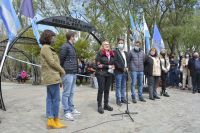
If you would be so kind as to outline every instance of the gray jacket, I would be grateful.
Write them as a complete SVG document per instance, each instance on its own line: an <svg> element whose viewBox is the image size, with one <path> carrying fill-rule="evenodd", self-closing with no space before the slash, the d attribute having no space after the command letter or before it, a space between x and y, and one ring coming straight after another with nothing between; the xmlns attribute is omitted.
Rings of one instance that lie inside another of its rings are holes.
<svg viewBox="0 0 200 133"><path fill-rule="evenodd" d="M141 49L138 51L134 50L134 47L129 53L128 62L129 60L129 70L132 71L139 72L143 72L144 70L144 65L145 55L143 50Z"/></svg>

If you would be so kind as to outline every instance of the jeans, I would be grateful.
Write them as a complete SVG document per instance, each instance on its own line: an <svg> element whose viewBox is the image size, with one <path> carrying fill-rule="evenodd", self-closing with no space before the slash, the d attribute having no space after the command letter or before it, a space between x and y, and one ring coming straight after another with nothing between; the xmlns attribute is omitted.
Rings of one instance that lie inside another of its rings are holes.
<svg viewBox="0 0 200 133"><path fill-rule="evenodd" d="M74 109L73 98L74 94L74 90L76 86L76 75L74 74L66 74L63 78L63 90L62 99L62 103L64 111L64 113L68 113L73 111Z"/></svg>
<svg viewBox="0 0 200 133"><path fill-rule="evenodd" d="M59 111L60 99L60 88L59 84L52 84L54 85L49 85L47 86L47 90L46 105L46 117L49 118L58 118Z"/></svg>
<svg viewBox="0 0 200 133"><path fill-rule="evenodd" d="M157 96L157 90L159 78L158 76L147 76L148 83L149 93L149 98L153 98Z"/></svg>
<svg viewBox="0 0 200 133"><path fill-rule="evenodd" d="M115 78L116 88L116 96L117 100L122 101L120 100L125 100L125 96L126 92L125 93L126 89L126 85L127 75L126 73L121 73L123 74L115 74Z"/></svg>
<svg viewBox="0 0 200 133"><path fill-rule="evenodd" d="M135 91L136 79L138 82L138 96L141 97L142 97L143 89L143 81L144 73L142 72L138 72L132 71L131 73L131 77L132 81L131 84L131 88L132 98L135 98Z"/></svg>
<svg viewBox="0 0 200 133"><path fill-rule="evenodd" d="M179 82L179 78L178 77L179 73L177 69L173 69L169 71L169 75L170 85L173 86L178 86Z"/></svg>
<svg viewBox="0 0 200 133"><path fill-rule="evenodd" d="M110 87L112 83L112 76L103 76L99 75L97 76L98 86L98 92L97 97L98 107L102 106L102 99L104 93L104 105L108 105L109 99L109 93Z"/></svg>

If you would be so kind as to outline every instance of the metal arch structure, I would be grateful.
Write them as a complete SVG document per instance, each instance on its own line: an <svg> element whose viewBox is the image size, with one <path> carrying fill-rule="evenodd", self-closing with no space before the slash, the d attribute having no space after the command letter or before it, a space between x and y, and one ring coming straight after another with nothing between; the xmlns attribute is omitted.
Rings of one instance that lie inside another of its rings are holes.
<svg viewBox="0 0 200 133"><path fill-rule="evenodd" d="M35 60L33 60L31 56L22 50L21 50L17 48L12 48L10 52L13 52L20 53L25 56L28 60L30 62L34 64L35 64ZM31 83L35 85L39 84L38 79L39 72L37 70L36 66L31 66L33 67L34 79L33 83ZM6 46L1 46L0 44L0 51L3 51L4 50Z"/></svg>
<svg viewBox="0 0 200 133"><path fill-rule="evenodd" d="M37 45L38 47L37 40L35 38L27 37L20 36L16 42L14 43L16 44L31 45ZM31 55L26 52L15 47L13 47L10 52L15 52L20 53L25 56L28 60L30 62L34 64L36 63L34 59L32 59ZM39 84L38 77L39 73L36 67L37 66L31 66L33 67L34 79L33 84L35 85ZM0 43L0 51L3 51L4 50L6 46L5 45L8 41L8 39L4 39L6 40L2 40Z"/></svg>
<svg viewBox="0 0 200 133"><path fill-rule="evenodd" d="M69 29L79 31L87 32L93 36L97 41L100 45L102 43L100 42L104 39L101 35L96 29L95 27L90 24L78 19L72 17L66 16L56 16L48 18L38 21L37 24L46 25L56 27ZM24 30L19 33L15 39L11 42L9 47L8 50L7 55L8 55L14 45L18 40L28 29L32 27L33 26L29 25ZM3 73L0 73L0 109L6 111L6 110L3 99L2 93L1 78L1 74ZM4 66L4 61L3 64ZM5 54L5 51L4 52Z"/></svg>

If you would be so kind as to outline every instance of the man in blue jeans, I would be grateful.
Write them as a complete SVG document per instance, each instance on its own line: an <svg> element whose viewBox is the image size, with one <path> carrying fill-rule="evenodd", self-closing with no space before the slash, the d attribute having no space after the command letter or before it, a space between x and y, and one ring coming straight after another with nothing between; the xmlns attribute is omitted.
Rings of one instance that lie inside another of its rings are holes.
<svg viewBox="0 0 200 133"><path fill-rule="evenodd" d="M147 101L145 100L144 99L142 95L143 91L143 83L144 71L143 73L144 69L144 62L145 56L144 51L139 47L141 47L141 43L140 41L136 41L134 46L132 50L129 53L129 57L128 57L129 59L128 60L130 64L129 65L129 70L130 68L132 82L131 83L132 102L135 103L137 103L135 93L135 88L136 82L137 80L138 90L138 96L140 101L145 102Z"/></svg>
<svg viewBox="0 0 200 133"><path fill-rule="evenodd" d="M67 42L68 43L63 44L61 48L60 55L60 59L61 65L64 69L66 74L63 78L63 88L62 101L65 117L68 121L69 120L73 121L74 119L73 115L80 115L80 112L75 109L74 107L73 100L74 90L76 86L76 75L78 72L78 64L76 52L74 46L73 46L76 40L77 42L76 33L71 31L66 34Z"/></svg>
<svg viewBox="0 0 200 133"><path fill-rule="evenodd" d="M114 69L115 75L116 91L116 103L119 107L120 105L121 107L122 103L127 103L127 101L125 97L126 86L127 78L128 65L127 58L128 56L126 51L124 51L124 40L122 39L118 39L117 46L117 47L114 52L115 52L115 61L114 66L115 64L115 71Z"/></svg>

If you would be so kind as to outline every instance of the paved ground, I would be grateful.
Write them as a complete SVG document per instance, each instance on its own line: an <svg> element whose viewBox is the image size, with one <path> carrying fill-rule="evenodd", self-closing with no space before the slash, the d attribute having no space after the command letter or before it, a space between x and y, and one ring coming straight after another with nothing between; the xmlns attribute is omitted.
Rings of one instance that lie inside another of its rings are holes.
<svg viewBox="0 0 200 133"><path fill-rule="evenodd" d="M65 120L61 120L69 127L65 129L51 130L46 129L45 107L45 103L46 91L45 86L35 86L24 84L2 83L4 100L7 110L6 112L0 110L0 118L2 122L0 125L0 133L70 133L74 132L83 133L152 133L200 133L200 94L193 94L187 91L183 91L175 89L170 89L169 92L171 96L170 98L161 97L161 100L151 101L147 99L147 102L145 103L138 102L137 104L130 104L130 111L136 111L139 113L136 115L132 115L135 121L134 123L125 115L124 117L120 116L110 116L114 113L119 113L125 111L125 105L119 108L115 104L115 96L114 92L111 92L110 99L110 103L114 108L114 112L109 112L105 111L103 115L98 114L96 110L96 96L97 90L91 88L87 86L77 87L75 97L75 103L78 109L82 112L81 116L77 117L75 121L71 122ZM145 98L149 98L147 94L144 94ZM79 130L84 128L88 128L88 129L80 131ZM60 110L60 114L62 118L62 110ZM102 125L95 126L100 123Z"/></svg>

